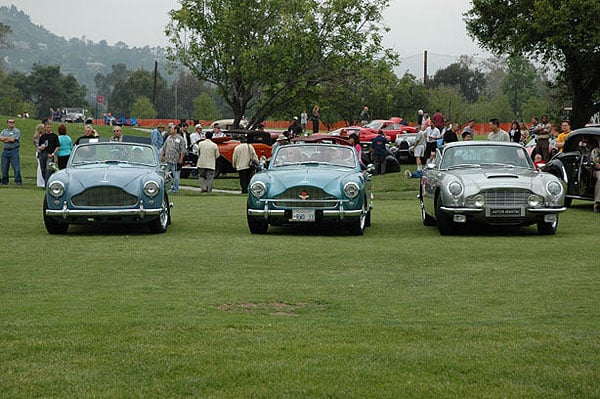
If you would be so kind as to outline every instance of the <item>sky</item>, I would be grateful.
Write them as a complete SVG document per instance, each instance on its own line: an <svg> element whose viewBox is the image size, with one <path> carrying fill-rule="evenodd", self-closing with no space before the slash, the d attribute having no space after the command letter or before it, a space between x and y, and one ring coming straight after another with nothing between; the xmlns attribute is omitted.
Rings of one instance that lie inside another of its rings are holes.
<svg viewBox="0 0 600 399"><path fill-rule="evenodd" d="M0 5L13 5L28 14L34 24L41 25L51 32L66 39L75 38L97 41L106 40L111 46L120 40L132 47L157 46L166 46L168 42L164 33L164 26L168 23L168 11L179 6L177 0L104 0L100 1L80 0L0 0ZM461 54L482 58L484 53L467 34L462 15L471 8L471 0L390 0L390 5L384 12L385 23L391 29L384 37L384 46L395 50L399 54L401 65L395 70L403 74L406 69L421 79L423 74L423 53L427 50L429 63L428 72L431 76L438 68L442 68L456 61Z"/></svg>

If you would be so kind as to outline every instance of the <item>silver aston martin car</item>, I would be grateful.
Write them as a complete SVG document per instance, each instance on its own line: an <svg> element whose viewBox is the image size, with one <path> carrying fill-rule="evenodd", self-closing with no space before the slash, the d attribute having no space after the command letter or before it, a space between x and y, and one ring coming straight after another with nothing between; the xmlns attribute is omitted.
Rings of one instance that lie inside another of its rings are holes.
<svg viewBox="0 0 600 399"><path fill-rule="evenodd" d="M453 142L437 150L435 162L428 165L421 179L419 198L421 203L422 217L424 225L437 226L441 235L453 234L459 227L471 222L482 223L489 225L526 226L536 224L540 235L556 234L560 213L564 211L565 188L560 180L551 174L536 171L532 162L524 147L516 143L504 143L484 141Z"/></svg>

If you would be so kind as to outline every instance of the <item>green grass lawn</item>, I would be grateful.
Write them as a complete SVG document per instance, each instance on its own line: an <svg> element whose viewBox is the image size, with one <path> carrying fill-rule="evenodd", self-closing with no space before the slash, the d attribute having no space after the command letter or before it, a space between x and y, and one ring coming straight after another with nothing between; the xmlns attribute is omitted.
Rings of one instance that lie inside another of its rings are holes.
<svg viewBox="0 0 600 399"><path fill-rule="evenodd" d="M45 232L41 211L43 190L35 188L34 156L22 151L25 187L0 188L0 216L3 242L0 266L0 397L21 398L44 397L206 397L223 398L324 397L341 398L464 397L493 398L600 397L600 275L597 258L599 220L588 202L578 202L561 217L557 236L538 236L535 226L513 230L480 231L442 238L435 228L422 226L416 192L418 181L395 174L374 177L375 205L371 226L362 237L349 236L344 230L331 231L282 227L270 229L265 237L248 233L243 195L186 191L173 196L173 223L165 235L150 235L145 229L72 227L66 236L50 236ZM237 179L217 179L216 188L237 189Z"/></svg>

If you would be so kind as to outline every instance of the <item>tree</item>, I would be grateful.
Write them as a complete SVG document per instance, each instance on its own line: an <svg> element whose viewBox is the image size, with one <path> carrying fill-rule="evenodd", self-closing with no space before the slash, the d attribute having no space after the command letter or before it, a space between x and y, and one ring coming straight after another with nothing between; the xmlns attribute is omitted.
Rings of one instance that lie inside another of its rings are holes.
<svg viewBox="0 0 600 399"><path fill-rule="evenodd" d="M139 96L141 97L137 97L131 107L131 115L138 118L147 119L152 119L156 117L157 113L149 98L144 96Z"/></svg>
<svg viewBox="0 0 600 399"><path fill-rule="evenodd" d="M32 73L21 80L20 75L14 74L15 82L19 82L14 86L21 89L21 91L25 96L25 100L32 102L35 106L35 117L40 118L48 116L49 107L86 107L88 104L85 98L87 90L84 86L80 86L74 76L70 74L65 76L60 71L60 65L49 66L34 64Z"/></svg>
<svg viewBox="0 0 600 399"><path fill-rule="evenodd" d="M467 30L471 36L477 39L483 47L498 54L506 53L527 55L558 71L560 79L568 85L572 96L572 107L571 122L574 127L580 127L587 123L593 114L600 111L600 102L596 101L600 92L600 26L597 22L597 17L600 13L600 1L591 0L472 0L473 8L465 14Z"/></svg>
<svg viewBox="0 0 600 399"><path fill-rule="evenodd" d="M213 98L208 94L203 92L193 100L194 108L193 115L195 120L215 120L220 119L222 115L219 111L217 106Z"/></svg>
<svg viewBox="0 0 600 399"><path fill-rule="evenodd" d="M472 103L477 101L485 86L485 78L483 73L477 69L471 69L471 60L464 55L459 62L451 64L445 68L438 70L431 81L431 87L448 86L456 86L460 91L463 97L468 101Z"/></svg>
<svg viewBox="0 0 600 399"><path fill-rule="evenodd" d="M513 55L507 59L508 73L505 78L502 87L503 92L508 98L513 99L512 105L516 120L522 120L522 112L523 106L530 98L538 95L536 82L538 81L537 72L532 64L521 55Z"/></svg>
<svg viewBox="0 0 600 399"><path fill-rule="evenodd" d="M211 93L210 89L188 72L182 71L178 74L178 79L171 84L171 91L173 94L177 93L177 117L185 119L193 119L194 111L194 100L202 93Z"/></svg>
<svg viewBox="0 0 600 399"><path fill-rule="evenodd" d="M5 115L15 115L26 112L33 114L34 105L26 101L24 96L20 89L13 85L9 79L4 77L2 71L0 71L0 114Z"/></svg>
<svg viewBox="0 0 600 399"><path fill-rule="evenodd" d="M0 23L0 49L9 48L9 44L7 40L8 35L12 32L11 31L10 27L2 23Z"/></svg>
<svg viewBox="0 0 600 399"><path fill-rule="evenodd" d="M170 11L172 20L166 30L172 46L168 49L169 58L186 66L196 78L214 85L233 111L236 126L243 115L248 115L250 124L255 125L278 111L284 110L300 99L315 99L319 86L350 73L354 62L371 58L375 54L381 54L381 10L388 4L388 0L365 0L325 1L297 0L181 0L181 9Z"/></svg>
<svg viewBox="0 0 600 399"><path fill-rule="evenodd" d="M128 73L125 80L120 82L114 86L110 99L109 108L113 115L128 116L132 115L131 107L136 98L141 97L152 98L154 86L154 77L152 72L141 69ZM169 116L172 104L167 82L158 73L157 80L156 103L154 106L159 116Z"/></svg>

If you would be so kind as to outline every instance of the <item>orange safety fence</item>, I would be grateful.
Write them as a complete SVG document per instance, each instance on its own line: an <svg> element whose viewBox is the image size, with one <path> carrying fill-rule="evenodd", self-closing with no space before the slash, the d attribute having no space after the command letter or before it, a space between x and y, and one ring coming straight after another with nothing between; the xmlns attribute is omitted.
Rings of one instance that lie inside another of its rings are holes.
<svg viewBox="0 0 600 399"><path fill-rule="evenodd" d="M166 126L170 123L180 123L181 121L177 119L137 119L137 125L135 126L146 128L155 128L161 123ZM265 129L279 129L283 130L287 129L290 124L290 121L265 121ZM490 131L488 123L474 123L473 128L475 135L487 135ZM332 130L348 126L347 122L343 121L338 121L333 126ZM512 123L508 122L506 123L501 123L500 128L508 132ZM200 121L203 127L210 127L213 121L205 120ZM328 132L326 125L321 122L319 126L319 132ZM95 119L93 124L100 125L104 125L105 123L103 119ZM186 123L191 127L195 126L195 120L187 120ZM312 121L309 121L306 128L308 131L312 131ZM461 130L467 124L463 124L461 126ZM416 124L411 122L410 125L415 126ZM127 121L129 124L129 119Z"/></svg>

